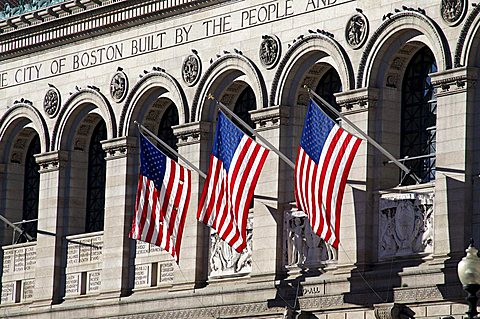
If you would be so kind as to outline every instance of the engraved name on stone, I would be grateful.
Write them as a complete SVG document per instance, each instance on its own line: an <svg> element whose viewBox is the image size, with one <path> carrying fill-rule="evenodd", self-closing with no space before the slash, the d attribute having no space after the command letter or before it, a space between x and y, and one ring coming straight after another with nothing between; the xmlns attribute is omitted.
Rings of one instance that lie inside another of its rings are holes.
<svg viewBox="0 0 480 319"><path fill-rule="evenodd" d="M11 272L13 267L12 268L13 260L13 255L14 251L12 250L8 250L4 252L3 263L3 274L6 274Z"/></svg>
<svg viewBox="0 0 480 319"><path fill-rule="evenodd" d="M33 294L35 283L35 281L33 280L26 280L22 282L23 286L23 299L26 300L31 299L33 298Z"/></svg>
<svg viewBox="0 0 480 319"><path fill-rule="evenodd" d="M9 282L7 283L3 283L2 287L1 298L1 302L2 304L5 303L13 302L14 301L13 296L14 298L14 287L15 283L13 282Z"/></svg>
<svg viewBox="0 0 480 319"><path fill-rule="evenodd" d="M150 282L149 274L150 272L150 265L148 264L146 265L135 265L135 287L149 286Z"/></svg>
<svg viewBox="0 0 480 319"><path fill-rule="evenodd" d="M164 28L160 23L157 30L135 37L109 43L102 46L79 51L30 64L8 69L0 69L0 88L9 87L73 72L134 57L142 58L143 54L176 47L176 46L241 30L252 27L257 26L319 10L351 1L352 0L304 0L300 1L288 0L277 0L258 4L247 8L240 8L213 17L203 18L170 28ZM114 95L119 97L123 90L122 86L114 83ZM115 90L120 87L120 92Z"/></svg>
<svg viewBox="0 0 480 319"><path fill-rule="evenodd" d="M80 254L80 246L77 244L73 243L69 243L68 246L67 255L68 255L67 259L67 263L70 265L76 264L79 262Z"/></svg>
<svg viewBox="0 0 480 319"><path fill-rule="evenodd" d="M169 282L173 281L174 277L174 273L173 275L174 270L173 263L164 263L159 265L160 267L160 282Z"/></svg>
<svg viewBox="0 0 480 319"><path fill-rule="evenodd" d="M23 272L25 269L25 250L24 248L20 248L20 249L15 250L14 265L14 272Z"/></svg>
<svg viewBox="0 0 480 319"><path fill-rule="evenodd" d="M25 251L26 259L26 264L25 269L26 271L33 270L34 267L36 263L36 251L35 247L27 247Z"/></svg>
<svg viewBox="0 0 480 319"><path fill-rule="evenodd" d="M79 286L80 279L79 281L80 275L81 274L68 274L66 277L66 286L65 290L67 295L70 295L79 294L80 290L80 284Z"/></svg>
<svg viewBox="0 0 480 319"><path fill-rule="evenodd" d="M140 241L137 241L136 246L136 255L139 256L148 254L149 250L148 244L144 242Z"/></svg>
<svg viewBox="0 0 480 319"><path fill-rule="evenodd" d="M100 236L96 237L95 236L92 240L91 259L92 262L96 262L101 260L103 243L103 238Z"/></svg>
<svg viewBox="0 0 480 319"><path fill-rule="evenodd" d="M101 281L100 276L100 271L93 271L88 274L88 291L98 291L100 288Z"/></svg>
<svg viewBox="0 0 480 319"><path fill-rule="evenodd" d="M80 246L80 255L79 262L80 264L84 263L88 263L90 261L91 249L91 241L90 239L88 240L82 240Z"/></svg>

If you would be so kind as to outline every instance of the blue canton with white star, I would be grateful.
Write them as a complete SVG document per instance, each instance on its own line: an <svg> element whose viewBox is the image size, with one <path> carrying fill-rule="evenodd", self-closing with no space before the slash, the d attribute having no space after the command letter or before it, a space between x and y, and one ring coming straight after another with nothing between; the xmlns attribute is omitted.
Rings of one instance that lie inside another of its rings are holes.
<svg viewBox="0 0 480 319"><path fill-rule="evenodd" d="M310 100L305 120L301 138L300 145L313 161L318 164L323 147L330 132L336 123L320 109L318 105L316 105L314 101Z"/></svg>
<svg viewBox="0 0 480 319"><path fill-rule="evenodd" d="M244 133L238 128L221 112L219 112L214 141L212 152L213 155L222 161L223 165L228 172L229 170L232 159L237 148L240 142L244 135Z"/></svg>
<svg viewBox="0 0 480 319"><path fill-rule="evenodd" d="M153 181L157 190L160 190L164 178L166 167L166 156L151 143L142 133L140 136L141 150L140 156L141 162L140 173L144 176Z"/></svg>

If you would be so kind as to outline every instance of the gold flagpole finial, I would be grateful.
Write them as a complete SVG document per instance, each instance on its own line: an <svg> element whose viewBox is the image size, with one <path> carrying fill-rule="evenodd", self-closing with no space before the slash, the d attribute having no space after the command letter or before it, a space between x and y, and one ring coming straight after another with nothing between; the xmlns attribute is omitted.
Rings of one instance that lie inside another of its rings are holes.
<svg viewBox="0 0 480 319"><path fill-rule="evenodd" d="M209 93L207 97L207 98L211 100L215 100L215 96L214 98L213 94Z"/></svg>

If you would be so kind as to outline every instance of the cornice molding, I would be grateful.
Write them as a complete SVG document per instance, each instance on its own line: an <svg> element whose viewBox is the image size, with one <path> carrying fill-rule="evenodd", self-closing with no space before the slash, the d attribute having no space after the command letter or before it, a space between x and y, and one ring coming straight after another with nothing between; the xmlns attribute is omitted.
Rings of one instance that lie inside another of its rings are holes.
<svg viewBox="0 0 480 319"><path fill-rule="evenodd" d="M59 6L52 7L0 21L0 61L16 56L42 50L47 47L69 43L85 38L107 33L123 28L131 27L160 18L165 18L199 9L211 5L223 3L228 0L184 0L183 4L173 5L166 1L147 0L143 1L109 0L93 1L87 0L79 2L83 5L77 8L79 1L66 2ZM43 20L42 16L46 10L47 14ZM76 9L69 10L69 5ZM63 10L62 6L68 9L68 11ZM82 3L90 4L88 6ZM31 22L35 20L36 24Z"/></svg>

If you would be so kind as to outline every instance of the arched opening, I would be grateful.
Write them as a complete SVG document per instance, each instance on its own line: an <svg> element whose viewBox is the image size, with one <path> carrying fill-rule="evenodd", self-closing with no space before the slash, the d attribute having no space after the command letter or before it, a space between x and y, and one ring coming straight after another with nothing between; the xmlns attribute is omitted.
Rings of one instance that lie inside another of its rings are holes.
<svg viewBox="0 0 480 319"><path fill-rule="evenodd" d="M173 127L179 124L179 116L178 111L175 105L171 103L164 112L161 118L158 130L157 136L169 146L178 152L178 145L177 147L178 139L174 134ZM177 160L176 155L173 159Z"/></svg>
<svg viewBox="0 0 480 319"><path fill-rule="evenodd" d="M23 225L24 232L33 238L37 238L37 227L38 223L36 220L38 217L39 191L40 177L39 170L39 166L36 162L34 155L39 154L41 150L39 135L35 135L29 145L26 155L24 168L23 199L22 220L26 221ZM18 238L17 242L26 242L27 238L24 233Z"/></svg>
<svg viewBox="0 0 480 319"><path fill-rule="evenodd" d="M233 108L233 112L249 126L255 130L255 123L252 121L251 114L248 112L256 109L256 98L254 93L252 89L248 86L243 89L243 90L238 97ZM243 126L234 119L231 120L247 134L252 137L253 137L251 133L246 130Z"/></svg>
<svg viewBox="0 0 480 319"><path fill-rule="evenodd" d="M315 92L331 105L338 111L340 112L341 110L340 106L336 102L334 94L342 91L342 85L341 80L336 70L333 67L327 70L320 79L316 87ZM338 117L335 113L325 106L321 105L320 106L325 113L333 119L337 119Z"/></svg>
<svg viewBox="0 0 480 319"><path fill-rule="evenodd" d="M436 138L436 95L429 74L437 71L437 67L435 59L431 50L427 47L422 47L413 57L410 61L406 69L402 83L402 89L400 157L406 160L407 165L423 183L429 182L435 180L435 160ZM405 178L401 173L401 181L402 185L408 185L414 183L413 179Z"/></svg>
<svg viewBox="0 0 480 319"><path fill-rule="evenodd" d="M88 173L87 194L86 213L85 232L91 232L102 231L104 227L105 199L106 166L105 153L100 142L107 139L107 134L105 122L102 119L96 126L93 131L90 141L88 155Z"/></svg>

